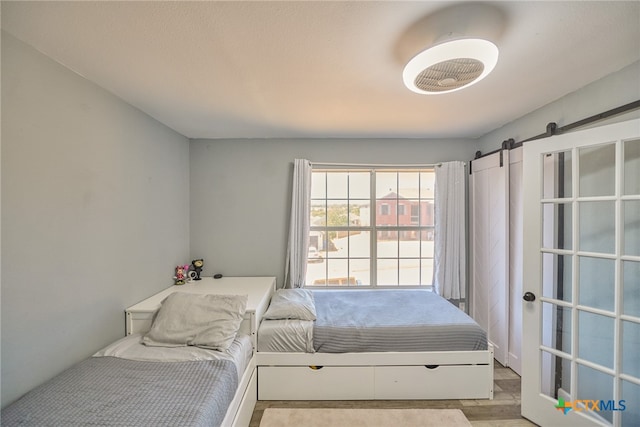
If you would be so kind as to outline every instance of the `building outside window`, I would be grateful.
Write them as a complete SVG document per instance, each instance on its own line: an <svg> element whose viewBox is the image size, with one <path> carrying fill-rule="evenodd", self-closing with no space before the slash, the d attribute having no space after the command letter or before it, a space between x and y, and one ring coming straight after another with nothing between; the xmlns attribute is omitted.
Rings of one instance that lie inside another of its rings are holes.
<svg viewBox="0 0 640 427"><path fill-rule="evenodd" d="M312 175L312 187L310 229L310 254L307 268L306 287L431 287L433 273L434 223L434 172L432 168L342 168L338 169L314 168Z"/></svg>

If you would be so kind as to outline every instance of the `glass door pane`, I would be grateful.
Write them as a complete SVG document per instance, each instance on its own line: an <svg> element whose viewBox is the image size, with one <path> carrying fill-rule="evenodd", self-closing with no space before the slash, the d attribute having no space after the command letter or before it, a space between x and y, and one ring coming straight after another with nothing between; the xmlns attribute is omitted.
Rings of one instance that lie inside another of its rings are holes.
<svg viewBox="0 0 640 427"><path fill-rule="evenodd" d="M579 148L579 193L580 197L599 196L612 196L615 192L615 144L608 144L593 147Z"/></svg>
<svg viewBox="0 0 640 427"><path fill-rule="evenodd" d="M604 253L611 254L615 253L615 201L586 201L579 203L579 246L581 251Z"/></svg>
<svg viewBox="0 0 640 427"><path fill-rule="evenodd" d="M640 139L636 139L634 140L625 141L624 146L624 195L640 195Z"/></svg>
<svg viewBox="0 0 640 427"><path fill-rule="evenodd" d="M543 166L544 170L543 179L543 199L568 198L572 197L572 151L564 151L560 152L546 154L543 158Z"/></svg>

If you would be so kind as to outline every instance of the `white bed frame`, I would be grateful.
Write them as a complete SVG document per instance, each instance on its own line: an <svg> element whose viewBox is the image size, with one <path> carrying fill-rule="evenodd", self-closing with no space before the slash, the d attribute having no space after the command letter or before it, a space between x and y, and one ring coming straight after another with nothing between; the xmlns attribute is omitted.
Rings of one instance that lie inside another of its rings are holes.
<svg viewBox="0 0 640 427"><path fill-rule="evenodd" d="M253 285L249 284L246 288L240 287L242 283L253 280L256 287L256 293L259 297L255 307L247 311L239 329L239 333L251 335L253 347L253 356L249 362L241 379L233 399L222 422L221 427L248 427L257 401L258 392L257 350L257 329L268 306L272 295L275 290L275 278L226 278L232 280L225 289L220 282L215 282L215 287L197 291L201 293L233 293L250 291ZM144 333L150 329L154 315L161 300L176 289L170 288L163 292L155 295L152 300L145 300L141 309L139 304L126 310L126 331L127 335L134 333ZM181 287L181 291L190 289L186 287Z"/></svg>
<svg viewBox="0 0 640 427"><path fill-rule="evenodd" d="M249 363L241 380L235 395L228 409L225 417L220 427L244 427L249 426L257 400L257 372L255 360L256 360L255 354Z"/></svg>
<svg viewBox="0 0 640 427"><path fill-rule="evenodd" d="M257 401L257 369L255 348L256 350L256 326L259 322L264 312L264 307L254 313L247 313L241 324L240 329L241 333L250 334L253 342L254 354L249 362L241 379L233 399L229 406L221 427L248 427ZM130 333L143 333L149 330L151 323L150 319L142 318L136 318L135 322L131 322Z"/></svg>
<svg viewBox="0 0 640 427"><path fill-rule="evenodd" d="M488 349L483 351L419 352L349 353L290 353L260 352L256 353L258 376L258 400L367 400L418 399L493 399L493 371L494 365L493 346L489 345Z"/></svg>
<svg viewBox="0 0 640 427"><path fill-rule="evenodd" d="M240 329L241 333L247 333L251 334L253 343L254 354L249 362L241 379L233 399L229 406L221 427L248 427L257 401L257 369L256 365L255 342L256 337L255 328L264 312L264 308L256 313L248 313L242 323ZM130 329L130 333L143 333L149 330L151 322L147 318L143 318L131 323L132 325Z"/></svg>

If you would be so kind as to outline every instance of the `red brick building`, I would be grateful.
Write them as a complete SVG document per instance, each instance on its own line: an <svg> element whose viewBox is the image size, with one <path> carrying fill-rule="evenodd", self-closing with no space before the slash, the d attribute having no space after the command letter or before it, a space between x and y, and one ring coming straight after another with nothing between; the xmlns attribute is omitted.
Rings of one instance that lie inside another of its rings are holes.
<svg viewBox="0 0 640 427"><path fill-rule="evenodd" d="M395 192L391 192L383 197L376 200L376 225L381 226L387 225L394 226L433 226L434 222L434 216L433 201L428 199L408 198ZM418 236L416 231L401 231L400 239L417 239ZM389 238L395 238L395 235L390 235ZM430 240L429 235L427 232L427 239Z"/></svg>

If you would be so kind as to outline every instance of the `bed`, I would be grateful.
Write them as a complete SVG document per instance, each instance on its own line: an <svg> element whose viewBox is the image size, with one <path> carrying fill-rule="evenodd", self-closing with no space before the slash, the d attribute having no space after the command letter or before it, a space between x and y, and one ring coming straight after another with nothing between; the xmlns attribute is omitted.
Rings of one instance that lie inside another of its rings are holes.
<svg viewBox="0 0 640 427"><path fill-rule="evenodd" d="M2 410L2 426L78 426L93 425L116 426L225 426L248 425L256 398L256 371L253 336L237 332L244 321L247 295L197 295L177 292L166 298L154 319L150 330L143 333L135 333L117 341L46 382Z"/></svg>
<svg viewBox="0 0 640 427"><path fill-rule="evenodd" d="M414 399L493 399L493 348L487 341L486 333L474 320L444 299L428 290L280 290L275 294L258 330L258 400Z"/></svg>

